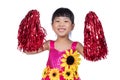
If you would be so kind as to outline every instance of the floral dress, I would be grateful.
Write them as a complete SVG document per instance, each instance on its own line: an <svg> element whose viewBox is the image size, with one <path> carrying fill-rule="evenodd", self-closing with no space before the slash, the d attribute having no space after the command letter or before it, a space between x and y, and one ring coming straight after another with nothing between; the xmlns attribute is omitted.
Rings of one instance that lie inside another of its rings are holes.
<svg viewBox="0 0 120 80"><path fill-rule="evenodd" d="M77 42L73 42L71 46L71 49L64 51L60 51L55 49L54 46L54 41L51 40L50 43L50 48L49 57L47 62L46 67L43 72L42 79L43 80L80 80L79 76L78 75L78 70L77 72L78 68L79 63L80 65L80 61L81 59L79 58L80 54L76 51L76 46Z"/></svg>

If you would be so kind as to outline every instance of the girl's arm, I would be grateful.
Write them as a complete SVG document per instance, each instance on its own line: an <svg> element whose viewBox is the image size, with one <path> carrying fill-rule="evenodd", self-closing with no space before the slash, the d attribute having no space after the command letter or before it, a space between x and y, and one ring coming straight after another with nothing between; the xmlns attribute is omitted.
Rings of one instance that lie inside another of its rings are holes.
<svg viewBox="0 0 120 80"><path fill-rule="evenodd" d="M82 44L78 42L76 48L79 53L83 56L84 56L83 49L83 45Z"/></svg>
<svg viewBox="0 0 120 80"><path fill-rule="evenodd" d="M38 51L34 51L30 52L24 51L24 53L29 54L27 55L34 54L40 53L44 51L49 50L49 43L50 41L49 40L45 42L44 41L43 48L39 48L39 50Z"/></svg>

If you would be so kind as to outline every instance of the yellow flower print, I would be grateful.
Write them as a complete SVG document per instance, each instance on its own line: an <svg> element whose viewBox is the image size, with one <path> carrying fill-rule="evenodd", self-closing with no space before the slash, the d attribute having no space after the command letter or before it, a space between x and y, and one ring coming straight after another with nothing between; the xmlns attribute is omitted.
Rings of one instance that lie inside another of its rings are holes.
<svg viewBox="0 0 120 80"><path fill-rule="evenodd" d="M73 70L76 70L79 64L80 64L80 60L82 59L79 58L80 54L76 51L74 53L72 49L69 50L71 51L67 51L67 49L65 54L63 54L63 58L61 60L62 64L61 62L61 67L65 67L67 70L69 68Z"/></svg>
<svg viewBox="0 0 120 80"><path fill-rule="evenodd" d="M73 73L74 72L70 69L65 69L67 70L63 71L63 76L65 79L66 80L74 80Z"/></svg>
<svg viewBox="0 0 120 80"><path fill-rule="evenodd" d="M59 80L60 74L59 75L59 70L56 68L52 69L51 68L49 75L50 80Z"/></svg>
<svg viewBox="0 0 120 80"><path fill-rule="evenodd" d="M74 71L74 76L77 80L79 76L77 71Z"/></svg>
<svg viewBox="0 0 120 80"><path fill-rule="evenodd" d="M50 69L48 65L44 70L42 74L42 78L46 78L46 77L48 74Z"/></svg>

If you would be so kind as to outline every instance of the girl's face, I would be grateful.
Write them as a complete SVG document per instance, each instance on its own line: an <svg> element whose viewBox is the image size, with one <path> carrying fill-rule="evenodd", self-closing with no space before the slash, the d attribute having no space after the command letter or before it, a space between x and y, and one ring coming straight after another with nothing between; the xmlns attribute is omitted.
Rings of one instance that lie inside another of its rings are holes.
<svg viewBox="0 0 120 80"><path fill-rule="evenodd" d="M62 36L60 37L66 36L70 35L69 34L72 30L74 26L74 24L72 24L71 20L67 17L57 17L53 20L52 27L54 31L57 35L58 36Z"/></svg>

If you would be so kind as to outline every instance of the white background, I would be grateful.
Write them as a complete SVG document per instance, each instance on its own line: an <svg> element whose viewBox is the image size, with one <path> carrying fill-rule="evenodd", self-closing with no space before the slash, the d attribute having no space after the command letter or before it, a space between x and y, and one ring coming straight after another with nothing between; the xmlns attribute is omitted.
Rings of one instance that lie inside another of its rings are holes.
<svg viewBox="0 0 120 80"><path fill-rule="evenodd" d="M66 7L72 10L75 16L75 27L72 33L71 38L73 40L80 41L83 45L83 35L84 25L85 15L90 11L95 11L100 20L102 24L108 47L109 52L107 57L108 58L103 60L95 62L88 61L86 60L82 57L82 61L79 67L79 74L82 80L120 80L120 76L119 78L120 72L120 62L119 64L120 58L120 47L119 49L120 41L119 43L120 39L119 33L120 35L120 28L119 30L120 24L120 17L119 0L1 0L0 3L0 80L41 80L42 71L46 64L46 63L48 56L48 51L46 51L42 53L34 55L27 55L17 50L17 37L19 25L21 21L25 16L29 10L33 9L37 9L40 13L40 17L41 25L46 29L48 34L46 38L47 39L54 39L57 37L54 33L51 28L51 20L52 14L57 8L62 7Z"/></svg>

